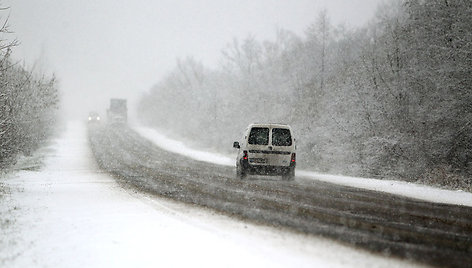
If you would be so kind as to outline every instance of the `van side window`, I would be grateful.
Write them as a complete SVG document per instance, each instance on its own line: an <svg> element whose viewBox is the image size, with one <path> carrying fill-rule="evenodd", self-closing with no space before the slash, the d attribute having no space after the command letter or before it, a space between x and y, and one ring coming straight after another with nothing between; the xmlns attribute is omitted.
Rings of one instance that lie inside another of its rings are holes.
<svg viewBox="0 0 472 268"><path fill-rule="evenodd" d="M290 131L289 129L279 128L273 128L272 131L272 145L275 146L291 146L292 144L292 140L291 136Z"/></svg>
<svg viewBox="0 0 472 268"><path fill-rule="evenodd" d="M269 137L269 129L267 128L253 127L255 128L252 128L250 133L249 135L248 142L249 144L260 145L268 145Z"/></svg>

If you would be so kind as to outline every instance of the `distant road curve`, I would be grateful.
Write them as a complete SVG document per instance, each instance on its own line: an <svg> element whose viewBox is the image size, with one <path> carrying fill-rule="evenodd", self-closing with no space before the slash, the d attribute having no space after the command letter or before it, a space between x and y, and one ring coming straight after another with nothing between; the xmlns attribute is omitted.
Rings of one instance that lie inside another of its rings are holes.
<svg viewBox="0 0 472 268"><path fill-rule="evenodd" d="M162 150L127 127L116 127L104 125L90 125L89 130L90 144L97 162L101 168L114 176L123 186L193 204L210 208L239 218L332 238L379 253L405 258L443 267L469 267L472 262L472 207L429 203L383 193L299 178L292 182L282 181L275 177L252 177L242 181L235 178L234 168L220 165L208 164Z"/></svg>

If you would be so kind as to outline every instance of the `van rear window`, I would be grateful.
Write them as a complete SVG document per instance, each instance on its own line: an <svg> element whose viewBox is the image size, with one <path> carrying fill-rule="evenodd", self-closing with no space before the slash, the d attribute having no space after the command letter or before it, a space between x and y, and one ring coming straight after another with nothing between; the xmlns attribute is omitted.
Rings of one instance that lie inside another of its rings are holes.
<svg viewBox="0 0 472 268"><path fill-rule="evenodd" d="M292 141L291 134L289 129L281 128L273 128L272 131L272 145L275 146L290 146L292 145Z"/></svg>
<svg viewBox="0 0 472 268"><path fill-rule="evenodd" d="M267 128L253 127L255 128L252 128L249 135L248 142L249 144L258 145L268 145L269 137L269 129Z"/></svg>

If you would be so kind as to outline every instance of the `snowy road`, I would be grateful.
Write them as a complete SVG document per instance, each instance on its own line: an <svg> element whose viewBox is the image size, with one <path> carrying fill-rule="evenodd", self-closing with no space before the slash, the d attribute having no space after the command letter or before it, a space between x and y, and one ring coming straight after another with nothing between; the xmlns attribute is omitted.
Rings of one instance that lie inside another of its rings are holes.
<svg viewBox="0 0 472 268"><path fill-rule="evenodd" d="M88 145L85 126L79 123L69 123L66 132L51 145L40 153L44 158L44 166L37 168L36 158L23 160L18 167L25 166L28 170L22 170L3 175L0 180L3 190L0 194L0 267L160 267L164 266L221 267L288 267L400 267L417 265L406 261L380 256L326 239L271 227L260 226L231 218L208 210L194 207L123 188L112 178L98 169Z"/></svg>
<svg viewBox="0 0 472 268"><path fill-rule="evenodd" d="M472 207L472 193L458 190L448 190L430 186L395 180L366 178L327 174L323 174L311 171L297 169L297 176L325 182L358 188L383 192L426 201L436 203L440 203L467 206ZM226 166L235 167L236 152L232 155L228 155L212 152L211 153L197 150L188 146L181 141L174 140L151 128L140 126L133 126L133 130L159 147L165 150L197 160L214 164Z"/></svg>
<svg viewBox="0 0 472 268"><path fill-rule="evenodd" d="M96 158L100 166L111 174L125 187L211 208L227 214L275 226L281 226L300 231L328 237L374 251L437 265L466 266L472 261L471 249L472 229L472 208L461 206L426 202L390 194L322 182L309 178L297 177L296 182L284 182L276 179L264 177L253 177L243 181L234 179L234 167L195 160L162 150L127 127L94 127L90 129L91 144Z"/></svg>

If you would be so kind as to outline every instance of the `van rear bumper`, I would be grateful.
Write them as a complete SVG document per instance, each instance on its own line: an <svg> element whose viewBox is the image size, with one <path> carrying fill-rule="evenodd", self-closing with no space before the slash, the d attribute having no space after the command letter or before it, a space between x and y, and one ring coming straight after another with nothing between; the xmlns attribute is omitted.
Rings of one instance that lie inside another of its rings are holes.
<svg viewBox="0 0 472 268"><path fill-rule="evenodd" d="M241 160L241 165L247 174L254 175L282 175L287 173L295 169L296 164L297 163L293 162L288 166L280 166L258 165L251 165L247 160L243 160L242 162Z"/></svg>

